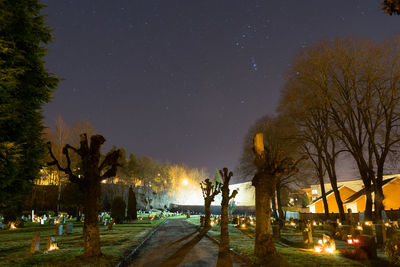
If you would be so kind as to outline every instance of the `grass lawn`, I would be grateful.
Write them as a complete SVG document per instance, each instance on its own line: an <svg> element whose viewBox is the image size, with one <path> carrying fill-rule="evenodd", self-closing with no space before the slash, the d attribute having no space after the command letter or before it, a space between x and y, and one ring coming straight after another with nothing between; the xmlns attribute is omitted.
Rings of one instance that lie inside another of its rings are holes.
<svg viewBox="0 0 400 267"><path fill-rule="evenodd" d="M0 230L0 265L5 266L70 266L74 265L87 266L106 266L115 265L125 254L129 253L131 249L138 245L143 238L155 227L164 220L144 220L142 221L136 221L132 223L113 225L113 229L109 231L106 226L100 225L100 233L101 247L104 257L94 261L88 261L79 257L83 252L83 239L82 237L83 223L74 222L73 233L65 236L56 236L56 225L41 225L30 223L26 223L24 228L13 230ZM40 251L31 256L29 252L33 236L35 231L40 231ZM56 242L60 249L49 252L46 251L46 242L50 236L55 236Z"/></svg>
<svg viewBox="0 0 400 267"><path fill-rule="evenodd" d="M286 261L289 266L309 266L307 267L316 266L387 266L388 262L384 259L379 259L373 262L351 260L342 256L336 250L335 254L323 254L315 252L313 249L307 249L289 245L285 242L277 241L275 243L275 247L279 255ZM255 234L254 227L249 227L245 229L236 228L236 226L229 224L230 246L235 250L253 260L255 260L254 254L254 236ZM295 241L300 240L302 241L302 237L301 233L297 233L289 228L288 230L283 230L281 233L282 238ZM220 239L220 226L214 225L207 234L218 240ZM191 216L187 221L196 225L200 225L200 220L199 216Z"/></svg>

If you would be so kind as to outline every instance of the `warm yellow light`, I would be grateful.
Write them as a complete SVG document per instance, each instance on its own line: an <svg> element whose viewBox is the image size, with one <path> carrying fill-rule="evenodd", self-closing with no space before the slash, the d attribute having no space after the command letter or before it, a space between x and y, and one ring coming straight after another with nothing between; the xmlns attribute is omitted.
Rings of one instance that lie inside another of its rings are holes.
<svg viewBox="0 0 400 267"><path fill-rule="evenodd" d="M214 226L214 221L211 221L210 224L212 226Z"/></svg>
<svg viewBox="0 0 400 267"><path fill-rule="evenodd" d="M12 229L16 229L15 223L13 221L12 223L11 221L10 226L11 231Z"/></svg>
<svg viewBox="0 0 400 267"><path fill-rule="evenodd" d="M246 224L242 224L241 226L242 228L246 228Z"/></svg>
<svg viewBox="0 0 400 267"><path fill-rule="evenodd" d="M291 222L290 225L292 226L296 226L296 223L295 222Z"/></svg>
<svg viewBox="0 0 400 267"><path fill-rule="evenodd" d="M363 231L362 230L364 229L360 226L357 226L357 230Z"/></svg>
<svg viewBox="0 0 400 267"><path fill-rule="evenodd" d="M48 250L49 251L56 250L60 249L59 248L56 243L52 243L51 245L50 243L50 246Z"/></svg>
<svg viewBox="0 0 400 267"><path fill-rule="evenodd" d="M187 179L183 179L182 183L184 184L182 185L187 185L188 184L188 180Z"/></svg>
<svg viewBox="0 0 400 267"><path fill-rule="evenodd" d="M326 248L325 247L325 251L329 253L334 253L335 249L333 246L331 246Z"/></svg>

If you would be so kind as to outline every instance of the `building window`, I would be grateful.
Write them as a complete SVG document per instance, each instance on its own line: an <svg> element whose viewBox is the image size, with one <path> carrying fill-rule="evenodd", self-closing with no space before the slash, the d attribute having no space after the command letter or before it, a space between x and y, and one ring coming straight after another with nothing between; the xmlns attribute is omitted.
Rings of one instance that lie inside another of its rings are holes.
<svg viewBox="0 0 400 267"><path fill-rule="evenodd" d="M312 195L317 195L318 194L318 190L317 189L313 189L312 191Z"/></svg>

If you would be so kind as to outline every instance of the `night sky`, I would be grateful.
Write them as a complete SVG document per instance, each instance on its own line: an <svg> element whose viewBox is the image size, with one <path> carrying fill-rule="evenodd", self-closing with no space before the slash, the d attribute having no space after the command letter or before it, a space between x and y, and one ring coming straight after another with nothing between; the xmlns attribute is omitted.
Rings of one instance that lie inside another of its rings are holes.
<svg viewBox="0 0 400 267"><path fill-rule="evenodd" d="M45 125L52 125L57 115L61 115L69 125L81 119L88 119L107 140L106 150L115 145L137 155L146 155L162 161L174 163L184 163L191 167L206 167L210 173L222 167L236 168L242 149L242 141L250 125L261 116L274 113L284 81L285 72L295 54L300 50L321 39L350 36L373 38L378 41L383 40L400 31L400 17L383 14L378 0L304 1L252 1L248 0L234 1L205 0L193 1L146 0L140 1L93 0L77 1L46 0L43 13L48 15L47 21L57 39L50 44L46 62L49 71L64 79L59 85L52 102L45 106Z"/></svg>

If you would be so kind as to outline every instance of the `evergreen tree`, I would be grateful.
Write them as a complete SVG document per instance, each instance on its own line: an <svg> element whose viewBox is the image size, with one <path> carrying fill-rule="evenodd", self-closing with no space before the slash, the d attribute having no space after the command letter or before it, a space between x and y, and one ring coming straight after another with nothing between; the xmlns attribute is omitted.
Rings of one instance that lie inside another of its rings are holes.
<svg viewBox="0 0 400 267"><path fill-rule="evenodd" d="M123 221L125 217L125 213L126 205L124 200L122 196L118 195L114 197L111 208L111 216L116 223L118 224L123 223Z"/></svg>
<svg viewBox="0 0 400 267"><path fill-rule="evenodd" d="M2 0L0 4L0 148L0 204L0 208L5 217L5 221L14 220L21 212L22 203L26 194L31 187L33 181L38 175L44 155L44 143L42 139L43 126L42 121L42 106L49 101L53 90L57 87L58 79L45 68L43 59L47 53L44 45L48 44L52 39L51 31L45 24L44 16L39 13L43 7L38 0Z"/></svg>
<svg viewBox="0 0 400 267"><path fill-rule="evenodd" d="M127 215L128 219L135 220L137 219L137 213L136 206L137 208L137 203L136 199L135 194L133 191L132 187L131 185L129 189L128 200L128 206Z"/></svg>

